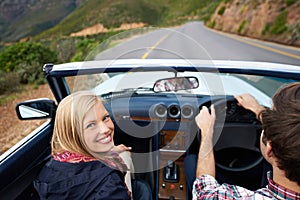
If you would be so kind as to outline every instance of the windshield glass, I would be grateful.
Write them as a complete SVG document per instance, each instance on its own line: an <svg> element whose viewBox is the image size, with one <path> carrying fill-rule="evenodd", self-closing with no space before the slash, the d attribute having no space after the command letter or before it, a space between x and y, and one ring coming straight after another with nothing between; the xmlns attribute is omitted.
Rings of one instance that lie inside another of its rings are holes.
<svg viewBox="0 0 300 200"><path fill-rule="evenodd" d="M293 81L289 79L283 79L272 77L252 75L239 74L198 72L186 72L178 73L163 71L151 71L147 72L111 73L106 73L87 75L82 75L75 77L68 77L66 78L68 86L71 92L75 92L79 90L91 90L98 95L107 98L114 96L113 93L123 94L127 93L144 94L155 93L152 88L157 80L167 79L175 77L196 77L199 83L195 89L178 90L170 91L163 91L158 93L194 94L197 95L238 95L244 93L250 93L254 95L262 105L271 106L271 97L276 91L280 87L286 83Z"/></svg>

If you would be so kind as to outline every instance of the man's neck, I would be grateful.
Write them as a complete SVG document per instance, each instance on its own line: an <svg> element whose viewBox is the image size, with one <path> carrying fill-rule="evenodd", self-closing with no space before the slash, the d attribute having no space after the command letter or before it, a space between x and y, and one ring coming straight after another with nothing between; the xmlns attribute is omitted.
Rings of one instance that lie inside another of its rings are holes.
<svg viewBox="0 0 300 200"><path fill-rule="evenodd" d="M278 167L273 166L273 178L274 182L292 191L299 193L300 189L300 187L297 183L290 180L286 177L284 171L279 169Z"/></svg>

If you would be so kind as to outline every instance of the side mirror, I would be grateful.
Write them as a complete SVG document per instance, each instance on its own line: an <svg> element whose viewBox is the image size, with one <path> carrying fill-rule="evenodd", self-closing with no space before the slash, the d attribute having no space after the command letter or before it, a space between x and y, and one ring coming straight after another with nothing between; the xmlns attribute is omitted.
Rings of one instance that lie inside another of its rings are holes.
<svg viewBox="0 0 300 200"><path fill-rule="evenodd" d="M155 82L153 89L154 92L165 92L172 91L185 90L194 89L199 87L199 82L197 78L195 77L190 76L188 77L177 77L161 79Z"/></svg>
<svg viewBox="0 0 300 200"><path fill-rule="evenodd" d="M56 109L57 107L54 101L49 99L44 98L42 99L36 99L23 102L17 104L16 107L16 112L19 119L22 120L42 119L44 119L51 118L55 116Z"/></svg>

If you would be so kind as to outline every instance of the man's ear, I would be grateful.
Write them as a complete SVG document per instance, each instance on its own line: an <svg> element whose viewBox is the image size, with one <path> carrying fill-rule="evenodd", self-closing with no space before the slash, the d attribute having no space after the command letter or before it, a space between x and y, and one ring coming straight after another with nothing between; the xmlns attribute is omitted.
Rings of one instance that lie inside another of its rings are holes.
<svg viewBox="0 0 300 200"><path fill-rule="evenodd" d="M273 157L272 145L271 141L267 141L266 148L266 154L269 158Z"/></svg>

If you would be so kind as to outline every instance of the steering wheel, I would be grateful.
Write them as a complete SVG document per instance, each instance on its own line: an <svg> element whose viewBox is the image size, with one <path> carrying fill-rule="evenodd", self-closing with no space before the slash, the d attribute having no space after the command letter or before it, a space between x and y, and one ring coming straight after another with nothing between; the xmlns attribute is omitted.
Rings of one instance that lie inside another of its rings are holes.
<svg viewBox="0 0 300 200"><path fill-rule="evenodd" d="M227 166L223 164L221 164L216 161L216 166L221 169L226 171L235 172L240 172L247 171L251 169L252 169L260 164L263 160L264 159L263 156L258 156L255 160L250 163L246 164L248 165L242 166L236 166L236 167L232 165L233 166ZM237 160L232 160L232 162L234 162ZM260 153L259 151L258 153Z"/></svg>
<svg viewBox="0 0 300 200"><path fill-rule="evenodd" d="M245 109L237 104L237 102L233 96L226 96L226 98L219 99L213 102L215 109L216 117L215 128L214 141L217 141L214 146L215 155L216 161L216 166L221 169L226 171L235 172L240 172L249 170L255 167L261 163L264 159L257 144L260 136L260 132L261 126L256 119L257 118L253 119L253 115L255 117L251 111ZM245 113L250 113L248 122L236 120L233 118L237 118L243 114L243 118ZM227 121L231 116L231 120ZM254 119L257 123L253 123Z"/></svg>

